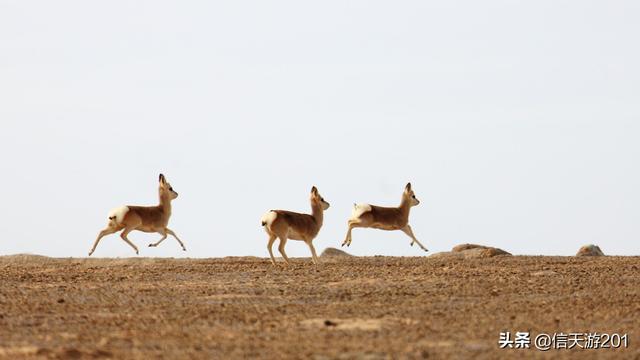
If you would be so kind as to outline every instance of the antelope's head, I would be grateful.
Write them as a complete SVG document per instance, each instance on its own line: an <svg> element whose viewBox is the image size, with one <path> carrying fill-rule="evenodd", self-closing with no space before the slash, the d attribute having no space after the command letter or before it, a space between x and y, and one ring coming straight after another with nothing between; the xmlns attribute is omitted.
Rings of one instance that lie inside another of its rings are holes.
<svg viewBox="0 0 640 360"><path fill-rule="evenodd" d="M324 200L324 199L320 194L315 186L313 186L311 192L311 201L313 205L318 205L319 207L320 205L323 210L327 210L330 206L330 204Z"/></svg>
<svg viewBox="0 0 640 360"><path fill-rule="evenodd" d="M408 201L411 206L416 206L421 203L420 202L417 198L413 190L412 191L411 183L408 183L405 188L403 195L403 198Z"/></svg>
<svg viewBox="0 0 640 360"><path fill-rule="evenodd" d="M167 182L165 177L162 173L159 176L159 191L160 197L165 197L171 200L172 200L178 197L178 193L174 191L172 187L169 182Z"/></svg>

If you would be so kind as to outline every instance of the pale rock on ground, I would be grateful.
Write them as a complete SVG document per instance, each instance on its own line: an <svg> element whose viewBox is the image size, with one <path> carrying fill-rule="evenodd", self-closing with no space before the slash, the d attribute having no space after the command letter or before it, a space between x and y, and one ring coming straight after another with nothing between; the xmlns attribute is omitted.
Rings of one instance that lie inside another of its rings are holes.
<svg viewBox="0 0 640 360"><path fill-rule="evenodd" d="M604 254L600 248L596 245L590 244L591 245L586 245L581 247L576 255L577 256L604 256Z"/></svg>
<svg viewBox="0 0 640 360"><path fill-rule="evenodd" d="M344 251L334 248L328 247L330 248L327 248L322 252L321 257L352 257L352 255L347 253Z"/></svg>
<svg viewBox="0 0 640 360"><path fill-rule="evenodd" d="M480 245L472 244L462 244L460 245L454 246L450 252L442 252L431 255L430 257L435 258L459 258L463 259L474 258L488 258L496 256L511 256L511 254L501 249L497 248Z"/></svg>

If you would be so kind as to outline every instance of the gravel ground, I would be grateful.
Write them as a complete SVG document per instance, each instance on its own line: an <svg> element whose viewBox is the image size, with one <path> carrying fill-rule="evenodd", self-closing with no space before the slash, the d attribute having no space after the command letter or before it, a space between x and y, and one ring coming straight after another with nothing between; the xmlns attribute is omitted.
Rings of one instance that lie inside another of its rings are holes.
<svg viewBox="0 0 640 360"><path fill-rule="evenodd" d="M422 358L599 358L640 359L640 257L600 257L596 258L507 256L477 259L413 257L364 257L324 258L317 270L305 259L295 259L289 269L272 267L267 259L255 258L191 259L56 259L26 255L0 257L0 358L272 358L353 359ZM498 343L501 331L532 333L532 338L541 333L607 333L628 334L628 349L568 350L500 349Z"/></svg>

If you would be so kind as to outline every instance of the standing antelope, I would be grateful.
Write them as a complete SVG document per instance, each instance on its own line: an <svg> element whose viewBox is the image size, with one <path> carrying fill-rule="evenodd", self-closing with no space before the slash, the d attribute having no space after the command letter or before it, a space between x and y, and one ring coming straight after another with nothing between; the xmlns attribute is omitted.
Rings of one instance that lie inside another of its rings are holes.
<svg viewBox="0 0 640 360"><path fill-rule="evenodd" d="M411 246L416 242L424 251L428 251L415 237L409 224L409 215L411 207L420 204L413 191L409 182L403 193L401 203L399 207L382 207L365 204L355 204L350 220L348 222L348 229L345 240L342 245L350 246L352 239L352 228L372 228L384 230L400 230L412 238Z"/></svg>
<svg viewBox="0 0 640 360"><path fill-rule="evenodd" d="M171 215L171 201L177 198L178 194L165 179L164 175L159 174L159 205L146 207L138 206L123 206L112 210L109 214L109 221L107 227L100 232L88 255L91 256L102 237L124 229L120 235L121 238L135 250L138 255L138 248L126 237L131 231L136 230L151 233L156 232L162 235L161 239L155 243L148 244L151 247L156 247L171 234L177 240L184 251L187 251L184 245L174 232L167 227L169 219Z"/></svg>
<svg viewBox="0 0 640 360"><path fill-rule="evenodd" d="M269 235L268 248L272 263L275 267L276 263L272 250L272 246L276 238L280 239L278 250L283 257L286 264L289 265L289 260L285 252L285 245L288 239L304 241L310 248L312 255L313 263L317 265L317 257L315 249L312 242L319 232L323 223L323 211L329 208L330 204L324 200L314 185L311 191L310 203L311 201L312 215L304 214L281 210L271 210L262 217L262 225Z"/></svg>

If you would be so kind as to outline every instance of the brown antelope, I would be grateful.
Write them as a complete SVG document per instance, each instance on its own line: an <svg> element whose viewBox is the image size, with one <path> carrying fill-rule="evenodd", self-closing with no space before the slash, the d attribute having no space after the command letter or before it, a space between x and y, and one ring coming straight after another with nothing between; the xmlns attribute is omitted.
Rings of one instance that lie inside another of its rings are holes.
<svg viewBox="0 0 640 360"><path fill-rule="evenodd" d="M411 246L416 242L424 251L428 251L415 237L409 223L409 215L411 207L418 205L420 202L416 197L410 185L408 182L403 193L401 203L399 207L382 207L365 204L355 204L350 220L348 222L348 229L345 240L342 245L350 246L352 239L352 228L372 228L384 230L401 230L412 239Z"/></svg>
<svg viewBox="0 0 640 360"><path fill-rule="evenodd" d="M160 174L159 179L159 205L146 207L138 206L123 206L112 210L109 214L109 221L107 227L100 232L88 255L91 256L102 237L124 229L120 235L121 238L135 250L138 255L138 248L126 237L131 231L136 230L151 233L158 233L162 235L161 239L155 243L148 244L151 247L156 247L170 235L176 239L184 251L186 251L185 246L173 231L167 227L169 219L171 215L171 201L177 198L178 194L165 179L164 175Z"/></svg>
<svg viewBox="0 0 640 360"><path fill-rule="evenodd" d="M289 259L285 252L285 246L288 239L304 241L309 247L311 251L313 263L317 265L317 255L312 242L319 232L323 223L323 211L328 209L330 204L324 200L315 186L312 187L310 200L312 211L312 215L280 210L271 210L262 217L262 225L269 235L268 248L272 263L275 267L276 261L272 251L272 246L277 237L280 240L278 250L283 257L286 265L289 265Z"/></svg>

